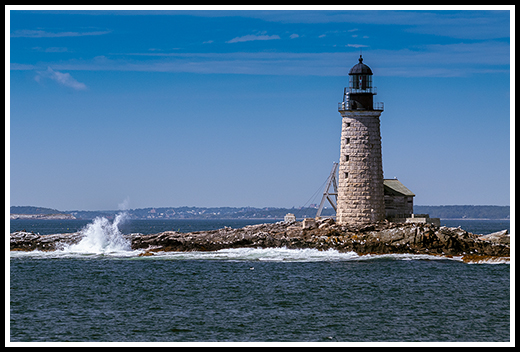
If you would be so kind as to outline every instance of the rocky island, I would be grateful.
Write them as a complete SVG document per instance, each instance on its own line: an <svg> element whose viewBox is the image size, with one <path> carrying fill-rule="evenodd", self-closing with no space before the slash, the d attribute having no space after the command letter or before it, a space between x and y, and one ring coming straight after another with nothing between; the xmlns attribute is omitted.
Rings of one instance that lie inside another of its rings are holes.
<svg viewBox="0 0 520 352"><path fill-rule="evenodd" d="M290 249L298 249L311 248L319 250L335 249L340 252L355 252L360 255L402 253L440 255L449 257L460 256L462 260L470 262L508 258L510 254L510 236L507 230L487 235L479 235L468 232L460 228L451 228L429 224L418 224L396 223L385 221L375 224L356 227L339 225L331 219L307 219L302 222L281 222L252 225L236 229L227 227L216 230L185 233L170 231L147 235L136 233L122 236L128 240L133 250L142 250L141 255L153 255L157 252L170 251L214 251L230 248L257 248L284 247ZM81 232L65 234L43 235L26 232L13 232L10 237L10 250L29 251L35 250L46 251L58 250L67 245L78 243L84 236Z"/></svg>
<svg viewBox="0 0 520 352"><path fill-rule="evenodd" d="M55 214L10 214L10 220L24 219L37 220L56 220L75 219L77 218L70 214L57 213Z"/></svg>

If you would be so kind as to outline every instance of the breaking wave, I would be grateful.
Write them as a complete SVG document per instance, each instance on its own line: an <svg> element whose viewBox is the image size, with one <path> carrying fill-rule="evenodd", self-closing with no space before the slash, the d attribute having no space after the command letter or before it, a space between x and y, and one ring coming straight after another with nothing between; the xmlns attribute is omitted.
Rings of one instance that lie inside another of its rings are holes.
<svg viewBox="0 0 520 352"><path fill-rule="evenodd" d="M91 237L87 237L81 242L59 251L44 252L40 251L23 252L19 251L11 251L10 258L18 258L27 257L44 259L49 258L97 258L101 257L124 258L136 260L210 260L243 262L339 262L343 261L358 262L385 260L405 261L424 260L446 261L470 264L510 264L509 258L496 258L487 260L467 261L461 256L454 257L420 254L381 254L359 255L354 252L339 252L333 249L322 251L315 249L260 248L237 248L214 251L168 252L156 252L151 255L143 256L146 252L142 250L131 250L129 243L121 242L117 239L112 241L106 238L102 238L97 241ZM106 223L102 227L106 228Z"/></svg>
<svg viewBox="0 0 520 352"><path fill-rule="evenodd" d="M462 262L470 264L509 264L509 258L496 258L488 261L484 260L476 261L465 261L462 256L448 256L421 254L376 254L360 255L354 252L340 252L334 249L323 251L315 249L288 249L283 247L281 248L242 248L224 249L216 251L192 252L158 252L146 257L151 259L176 260L213 260L236 261L290 262L322 262L345 261L363 261L386 260L404 261L423 260L449 261Z"/></svg>
<svg viewBox="0 0 520 352"><path fill-rule="evenodd" d="M91 256L96 257L100 256L121 257L125 257L138 255L141 251L135 251L131 249L130 241L125 238L119 229L119 226L129 219L127 213L119 213L111 223L106 217L97 217L78 232L83 236L79 243L65 246L63 249L49 252L36 251L28 252L11 252L11 257L40 257L44 258L67 257L80 257Z"/></svg>
<svg viewBox="0 0 520 352"><path fill-rule="evenodd" d="M81 231L84 237L82 239L79 243L65 247L62 252L73 253L98 254L106 254L132 251L129 241L125 239L119 229L119 225L128 219L128 215L125 213L119 213L112 223L105 217L97 217Z"/></svg>

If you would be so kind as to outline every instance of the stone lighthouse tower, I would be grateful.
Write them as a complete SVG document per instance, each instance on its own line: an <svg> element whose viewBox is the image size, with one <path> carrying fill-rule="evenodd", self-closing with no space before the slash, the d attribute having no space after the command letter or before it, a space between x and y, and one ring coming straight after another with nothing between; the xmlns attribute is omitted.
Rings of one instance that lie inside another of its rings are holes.
<svg viewBox="0 0 520 352"><path fill-rule="evenodd" d="M344 89L343 101L339 105L338 110L342 117L342 126L338 186L336 221L340 224L350 224L355 225L375 223L385 218L384 190L383 179L380 122L380 116L383 110L383 103L374 104L373 97L376 93L376 89L372 85L372 71L364 62L360 54L359 62L349 70L349 86Z"/></svg>

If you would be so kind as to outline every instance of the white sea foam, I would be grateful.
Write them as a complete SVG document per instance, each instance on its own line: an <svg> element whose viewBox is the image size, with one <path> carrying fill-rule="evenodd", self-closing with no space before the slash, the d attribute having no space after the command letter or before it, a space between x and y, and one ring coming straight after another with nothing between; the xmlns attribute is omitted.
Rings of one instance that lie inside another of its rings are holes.
<svg viewBox="0 0 520 352"><path fill-rule="evenodd" d="M343 253L333 250L321 251L314 249L288 249L283 247L281 248L239 248L225 249L209 252L204 251L182 252L159 252L151 256L145 258L150 258L178 260L188 260L192 259L199 260L217 260L240 261L252 261L293 262L341 261L342 260L354 260L360 256L353 252Z"/></svg>
<svg viewBox="0 0 520 352"><path fill-rule="evenodd" d="M129 241L124 238L118 227L129 218L126 213L119 213L112 223L105 217L96 217L93 221L80 231L83 235L82 239L79 243L67 246L60 251L56 251L58 255L64 254L67 255L94 255L131 256L135 254L135 251L132 251Z"/></svg>
<svg viewBox="0 0 520 352"><path fill-rule="evenodd" d="M142 260L216 260L241 262L239 261L280 262L357 262L380 260L411 261L415 260L450 261L463 262L463 258L459 256L451 257L421 254L381 254L359 255L354 252L339 252L333 249L322 251L314 249L261 248L243 248L225 249L214 251L168 252L157 252L150 256L139 257L143 250L129 250L129 245L124 243L120 246L118 241L112 242L102 238L97 242L93 240L95 236L84 241L60 251L43 252L35 250L30 252L12 251L10 257L15 258L22 257L43 258L96 258L100 257L131 258ZM509 264L509 258L498 258L488 260L468 262L466 264Z"/></svg>
<svg viewBox="0 0 520 352"><path fill-rule="evenodd" d="M489 258L478 260L468 261L465 263L472 264L510 264L510 257L498 257L494 258Z"/></svg>
<svg viewBox="0 0 520 352"><path fill-rule="evenodd" d="M172 260L216 260L239 261L302 262L362 261L370 261L383 259L401 261L424 260L445 260L462 262L462 256L456 256L452 257L422 254L379 254L359 255L354 252L342 252L332 249L322 251L315 249L298 249L276 248L236 248L232 249L225 249L209 252L202 251L184 252L158 252L151 256L143 257L151 260L155 259ZM508 261L501 261L501 263L508 263Z"/></svg>

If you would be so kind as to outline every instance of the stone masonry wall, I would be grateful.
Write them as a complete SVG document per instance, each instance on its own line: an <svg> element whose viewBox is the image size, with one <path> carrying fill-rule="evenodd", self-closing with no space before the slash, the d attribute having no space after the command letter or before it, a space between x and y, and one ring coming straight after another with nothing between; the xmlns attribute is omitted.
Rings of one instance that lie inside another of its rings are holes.
<svg viewBox="0 0 520 352"><path fill-rule="evenodd" d="M385 213L381 143L380 122L379 117L382 111L343 111L341 142L340 162L339 166L337 220L338 224L366 224L384 220Z"/></svg>

